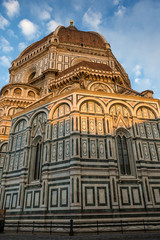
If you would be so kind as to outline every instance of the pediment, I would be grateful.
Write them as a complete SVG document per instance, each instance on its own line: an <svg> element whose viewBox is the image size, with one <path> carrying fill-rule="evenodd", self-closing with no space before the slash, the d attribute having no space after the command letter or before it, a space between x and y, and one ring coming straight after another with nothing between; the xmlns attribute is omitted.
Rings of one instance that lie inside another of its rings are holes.
<svg viewBox="0 0 160 240"><path fill-rule="evenodd" d="M116 121L114 122L113 126L116 128L121 128L119 127L128 128L129 126L129 119L128 121L124 119L123 115L119 112L119 114Z"/></svg>
<svg viewBox="0 0 160 240"><path fill-rule="evenodd" d="M43 135L43 131L42 126L40 121L39 120L38 124L35 129L33 134L33 138L36 138L38 136L42 136Z"/></svg>

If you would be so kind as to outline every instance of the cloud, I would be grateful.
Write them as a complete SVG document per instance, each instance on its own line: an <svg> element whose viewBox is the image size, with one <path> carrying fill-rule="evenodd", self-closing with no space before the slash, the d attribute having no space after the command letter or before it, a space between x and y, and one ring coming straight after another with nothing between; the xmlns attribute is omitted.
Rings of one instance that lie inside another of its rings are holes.
<svg viewBox="0 0 160 240"><path fill-rule="evenodd" d="M45 2L42 3L42 5L40 1L39 4L33 3L30 4L30 10L32 15L38 17L41 21L45 21L51 19L51 13L53 9Z"/></svg>
<svg viewBox="0 0 160 240"><path fill-rule="evenodd" d="M90 28L98 29L99 26L102 22L102 14L99 12L95 12L90 9L92 8L89 8L85 13L83 17L83 24L92 27Z"/></svg>
<svg viewBox="0 0 160 240"><path fill-rule="evenodd" d="M47 20L51 18L51 16L49 12L45 10L41 12L40 17L41 20Z"/></svg>
<svg viewBox="0 0 160 240"><path fill-rule="evenodd" d="M21 20L19 24L18 25L18 26L21 30L24 36L29 40L31 40L38 37L39 35L38 30L38 26L29 20L28 19L24 19L22 20Z"/></svg>
<svg viewBox="0 0 160 240"><path fill-rule="evenodd" d="M19 51L23 51L27 46L26 43L22 42L21 41L18 45L18 47Z"/></svg>
<svg viewBox="0 0 160 240"><path fill-rule="evenodd" d="M140 76L142 74L141 69L142 71L142 67L140 65L136 65L133 69L133 71L136 77Z"/></svg>
<svg viewBox="0 0 160 240"><path fill-rule="evenodd" d="M48 32L52 32L53 31L60 25L61 25L61 23L54 20L52 20L48 22L47 25Z"/></svg>
<svg viewBox="0 0 160 240"><path fill-rule="evenodd" d="M12 29L8 29L8 31L7 32L10 37L18 38L18 37L14 32Z"/></svg>
<svg viewBox="0 0 160 240"><path fill-rule="evenodd" d="M113 15L106 19L106 23L100 26L100 31L111 45L112 50L114 54L120 63L124 63L125 69L129 76L131 80L131 84L133 88L138 91L143 90L150 87L155 93L156 97L160 98L160 83L159 79L160 73L160 69L159 65L160 61L160 50L159 46L160 38L160 32L157 27L160 25L160 20L159 16L160 8L160 1L140 0L142 1L136 1L131 5L127 5L127 14L124 14L123 17L116 17ZM133 72L133 67L137 65L137 62L140 67L141 75L136 76L134 70ZM140 79L138 85L135 81L136 78Z"/></svg>
<svg viewBox="0 0 160 240"><path fill-rule="evenodd" d="M134 82L136 85L137 90L140 92L145 90L149 90L151 88L152 84L152 83L151 79L147 78L135 78Z"/></svg>
<svg viewBox="0 0 160 240"><path fill-rule="evenodd" d="M9 24L9 21L0 14L0 29L4 30L8 25L9 27L10 22Z"/></svg>
<svg viewBox="0 0 160 240"><path fill-rule="evenodd" d="M140 79L139 78L135 78L134 82L137 84L138 83L140 83Z"/></svg>
<svg viewBox="0 0 160 240"><path fill-rule="evenodd" d="M3 5L6 9L8 17L13 18L11 17L17 16L20 10L20 6L18 1L16 0L10 0L6 1L6 0L3 2Z"/></svg>
<svg viewBox="0 0 160 240"><path fill-rule="evenodd" d="M13 48L8 41L8 40L3 37L1 37L0 40L0 49L4 52L9 52L13 50Z"/></svg>
<svg viewBox="0 0 160 240"><path fill-rule="evenodd" d="M10 57L2 56L0 58L0 63L2 66L9 67L11 66L11 58Z"/></svg>
<svg viewBox="0 0 160 240"><path fill-rule="evenodd" d="M76 4L75 3L74 8L76 11L80 11L82 7L81 6L80 4Z"/></svg>
<svg viewBox="0 0 160 240"><path fill-rule="evenodd" d="M115 5L119 5L120 0L113 0L113 4Z"/></svg>
<svg viewBox="0 0 160 240"><path fill-rule="evenodd" d="M120 17L124 15L126 11L126 7L122 6L118 6L118 9L115 13L116 16L120 16Z"/></svg>
<svg viewBox="0 0 160 240"><path fill-rule="evenodd" d="M83 7L86 6L86 1L82 0L81 1L77 0L71 0L71 5L73 6L74 10L78 11L82 11Z"/></svg>

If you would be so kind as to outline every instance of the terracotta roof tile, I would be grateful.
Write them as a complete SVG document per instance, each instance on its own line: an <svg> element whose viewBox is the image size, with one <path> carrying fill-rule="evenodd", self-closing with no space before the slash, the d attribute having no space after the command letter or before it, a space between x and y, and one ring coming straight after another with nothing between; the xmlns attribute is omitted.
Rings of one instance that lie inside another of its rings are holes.
<svg viewBox="0 0 160 240"><path fill-rule="evenodd" d="M59 30L58 33L59 38L59 42L66 43L76 44L80 45L83 44L83 46L93 47L96 48L105 49L105 44L102 38L97 34L93 32L86 32L77 30L75 27L70 27L70 26L66 28L62 26ZM54 32L51 33L42 39L32 44L23 51L21 57L33 50L37 47L45 42Z"/></svg>
<svg viewBox="0 0 160 240"><path fill-rule="evenodd" d="M97 35L98 34L92 32L88 32L80 31L75 28L74 29L69 27L68 28L62 27L59 30L58 34L59 38L59 41L65 43L69 43L78 44L83 46L87 46L95 48L105 49L105 44L101 37Z"/></svg>
<svg viewBox="0 0 160 240"><path fill-rule="evenodd" d="M69 73L78 68L82 66L85 67L90 68L96 70L107 71L112 72L113 70L106 64L97 63L85 61L83 61L63 71L58 74L57 78L61 77Z"/></svg>

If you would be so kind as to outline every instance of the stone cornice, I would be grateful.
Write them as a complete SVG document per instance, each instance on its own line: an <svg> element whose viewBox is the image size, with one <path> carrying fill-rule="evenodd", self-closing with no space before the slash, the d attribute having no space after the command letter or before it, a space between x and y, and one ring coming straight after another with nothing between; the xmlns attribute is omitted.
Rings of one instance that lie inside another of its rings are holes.
<svg viewBox="0 0 160 240"><path fill-rule="evenodd" d="M25 107L30 104L34 102L36 99L31 100L23 98L22 99L18 97L4 97L6 96L0 98L0 106L14 106Z"/></svg>
<svg viewBox="0 0 160 240"><path fill-rule="evenodd" d="M104 92L91 91L84 89L73 89L73 90L63 93L60 95L54 96L54 93L51 93L35 102L28 106L23 110L23 113L24 114L35 109L35 108L37 109L45 105L46 104L50 103L53 101L57 101L63 98L75 93L78 94L78 93L83 95L86 96L91 95L89 96L100 97L104 97L111 98L117 100L130 100L138 102L149 103L158 103L159 107L160 105L160 100L158 99L153 99L140 96L126 95L115 93L107 93L107 94ZM20 115L22 115L22 112L21 112L14 114L14 117L16 117Z"/></svg>
<svg viewBox="0 0 160 240"><path fill-rule="evenodd" d="M50 89L54 89L59 88L68 84L72 82L76 82L80 79L82 78L86 78L88 76L99 77L103 77L104 80L106 80L106 82L112 80L110 81L116 82L123 83L123 80L120 73L118 72L113 71L109 71L93 69L88 67L83 66L79 66L81 67L76 68L72 71L63 75L63 76L58 77L55 79L49 80L49 87ZM97 80L96 78L95 80Z"/></svg>
<svg viewBox="0 0 160 240"><path fill-rule="evenodd" d="M10 83L2 87L1 92L2 95L2 92L6 90L7 89L15 87L15 86L20 87L25 87L30 88L36 90L36 92L38 92L39 94L40 90L39 88L27 83Z"/></svg>

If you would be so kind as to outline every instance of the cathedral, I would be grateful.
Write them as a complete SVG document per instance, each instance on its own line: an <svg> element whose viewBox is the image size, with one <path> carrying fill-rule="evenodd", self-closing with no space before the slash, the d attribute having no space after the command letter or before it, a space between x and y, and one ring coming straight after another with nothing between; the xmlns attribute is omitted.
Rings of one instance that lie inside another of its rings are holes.
<svg viewBox="0 0 160 240"><path fill-rule="evenodd" d="M118 220L135 221L160 219L160 101L153 98L153 92L149 90L138 92L132 89L128 75L112 53L110 45L102 35L96 32L86 32L78 30L71 21L69 27L59 26L49 35L27 47L11 64L9 69L10 77L10 82L1 89L0 106L0 209L5 209L6 213L5 220L6 224L29 222L46 223L51 221L56 222L61 220L67 221L73 218L75 222L110 221Z"/></svg>

